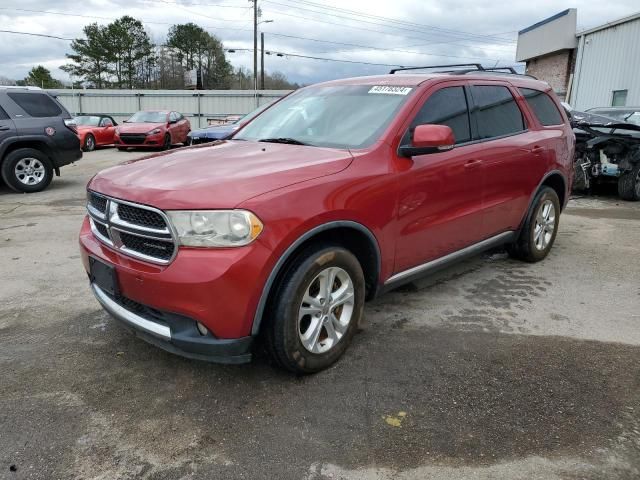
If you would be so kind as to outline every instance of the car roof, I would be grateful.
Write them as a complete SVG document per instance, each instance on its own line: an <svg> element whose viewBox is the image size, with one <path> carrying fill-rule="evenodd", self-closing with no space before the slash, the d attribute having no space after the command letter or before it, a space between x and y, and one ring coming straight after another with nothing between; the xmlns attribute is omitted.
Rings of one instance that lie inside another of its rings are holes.
<svg viewBox="0 0 640 480"><path fill-rule="evenodd" d="M324 82L316 85L328 86L347 85L355 85L372 86L376 85L403 86L419 86L429 82L440 81L455 79L461 79L471 81L498 81L507 82L517 87L532 88L544 90L549 90L550 86L547 83L525 75L490 73L475 73L471 72L462 74L450 73L406 74L391 74L371 76L355 77Z"/></svg>

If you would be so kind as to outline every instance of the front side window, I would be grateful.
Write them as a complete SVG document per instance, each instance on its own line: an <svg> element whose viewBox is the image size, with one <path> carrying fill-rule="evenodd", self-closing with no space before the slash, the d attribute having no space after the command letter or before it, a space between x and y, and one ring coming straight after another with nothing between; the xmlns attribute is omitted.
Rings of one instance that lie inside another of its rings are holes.
<svg viewBox="0 0 640 480"><path fill-rule="evenodd" d="M521 88L520 90L530 108L531 108L542 125L547 126L558 125L563 124L563 120L553 100L544 92L538 90Z"/></svg>
<svg viewBox="0 0 640 480"><path fill-rule="evenodd" d="M432 94L425 102L417 115L412 122L409 130L403 139L402 144L410 144L415 126L426 124L436 124L449 126L453 131L456 144L471 141L471 135L469 113L465 92L463 87L447 87L439 90Z"/></svg>
<svg viewBox="0 0 640 480"><path fill-rule="evenodd" d="M300 143L308 145L331 148L364 148L374 143L388 126L400 108L414 92L414 87L395 86L346 85L308 87L298 91L285 98L255 118L235 136L233 140L268 141L280 141L284 143Z"/></svg>
<svg viewBox="0 0 640 480"><path fill-rule="evenodd" d="M471 86L471 90L476 110L479 139L485 139L503 136L517 133L525 130L525 126L522 114L513 96L507 87L494 85L488 86Z"/></svg>
<svg viewBox="0 0 640 480"><path fill-rule="evenodd" d="M33 93L11 92L6 94L29 115L32 117L54 117L61 114L62 110L58 104L50 97L46 94L42 93Z"/></svg>

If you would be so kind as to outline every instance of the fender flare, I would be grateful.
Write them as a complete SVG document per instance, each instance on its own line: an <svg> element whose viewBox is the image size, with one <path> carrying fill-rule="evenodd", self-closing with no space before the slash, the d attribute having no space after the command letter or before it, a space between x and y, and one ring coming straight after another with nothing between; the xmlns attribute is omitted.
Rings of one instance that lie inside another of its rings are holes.
<svg viewBox="0 0 640 480"><path fill-rule="evenodd" d="M521 230L533 206L533 202L537 194L546 180L553 175L559 175L563 181L565 193L565 198L564 205L561 205L561 211L563 211L570 198L570 193L568 190L568 184L567 180L564 174L559 170L555 169L546 173L540 181L535 189L533 190L528 203L528 206L518 228L517 232L517 236L519 236Z"/></svg>
<svg viewBox="0 0 640 480"><path fill-rule="evenodd" d="M306 241L316 235L322 232L333 229L346 227L355 229L366 235L375 249L377 270L376 277L379 277L381 266L381 256L379 244L375 236L366 226L354 221L342 220L338 220L325 223L317 226L306 232L291 243L280 257L272 269L263 287L259 301L255 311L251 334L252 336L256 336L259 332L269 294L273 286L278 275L295 250Z"/></svg>

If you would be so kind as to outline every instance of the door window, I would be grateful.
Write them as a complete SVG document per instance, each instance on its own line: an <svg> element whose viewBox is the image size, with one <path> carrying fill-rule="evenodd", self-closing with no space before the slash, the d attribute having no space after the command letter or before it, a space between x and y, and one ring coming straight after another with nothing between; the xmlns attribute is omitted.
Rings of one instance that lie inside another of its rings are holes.
<svg viewBox="0 0 640 480"><path fill-rule="evenodd" d="M563 124L563 120L553 100L545 93L541 91L533 89L526 89L522 88L520 89L527 103L534 113L542 125L546 126L559 125Z"/></svg>
<svg viewBox="0 0 640 480"><path fill-rule="evenodd" d="M525 130L524 120L521 112L513 96L507 87L494 85L490 86L471 86L471 90L475 107L478 129L479 139L485 139L503 136L517 133Z"/></svg>
<svg viewBox="0 0 640 480"><path fill-rule="evenodd" d="M469 113L465 92L463 87L446 87L435 92L427 99L418 113L412 122L410 128L404 138L402 143L405 145L410 144L415 127L424 124L436 124L449 126L453 131L456 144L471 141L471 135Z"/></svg>

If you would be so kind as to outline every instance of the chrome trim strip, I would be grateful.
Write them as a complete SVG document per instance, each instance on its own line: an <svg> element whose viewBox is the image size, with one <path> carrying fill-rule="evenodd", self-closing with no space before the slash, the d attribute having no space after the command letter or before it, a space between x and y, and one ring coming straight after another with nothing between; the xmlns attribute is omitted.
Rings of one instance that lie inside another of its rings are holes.
<svg viewBox="0 0 640 480"><path fill-rule="evenodd" d="M151 263L162 265L168 265L174 260L178 253L180 242L173 226L165 212L157 208L111 197L88 190L88 194L98 196L107 200L107 211L103 214L87 201L87 209L90 220L92 233L103 243L118 252ZM151 239L174 244L172 256L167 260L144 254L125 247L121 241L119 231L144 239ZM120 218L117 211L120 204L128 205L136 208L153 212L161 216L167 228L161 230L130 223ZM93 222L100 223L107 228L110 238L106 238L97 231ZM149 234L167 235L165 238Z"/></svg>
<svg viewBox="0 0 640 480"><path fill-rule="evenodd" d="M169 327L148 320L128 310L114 301L96 284L92 283L91 288L96 298L107 312L117 319L136 328L165 340L171 340L171 331Z"/></svg>
<svg viewBox="0 0 640 480"><path fill-rule="evenodd" d="M95 236L104 243L112 247L114 246L112 241L108 238L104 237L97 229L95 225L96 222L99 223L104 226L108 229L107 225L101 222L97 222L92 216L89 217L91 230L94 235Z"/></svg>
<svg viewBox="0 0 640 480"><path fill-rule="evenodd" d="M507 231L474 244L439 258L398 273L388 279L383 283L386 285L405 279L414 275L425 273L429 271L443 266L468 256L478 253L487 249L494 245L504 244L509 238L513 236L515 232L511 231Z"/></svg>

